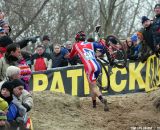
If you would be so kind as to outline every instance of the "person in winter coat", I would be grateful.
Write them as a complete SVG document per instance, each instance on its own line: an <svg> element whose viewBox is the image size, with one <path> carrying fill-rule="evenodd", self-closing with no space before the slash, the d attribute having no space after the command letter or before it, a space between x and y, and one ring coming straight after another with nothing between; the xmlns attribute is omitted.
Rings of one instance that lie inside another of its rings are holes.
<svg viewBox="0 0 160 130"><path fill-rule="evenodd" d="M24 87L25 90L29 91L29 81L31 74L31 73L28 74L28 70L29 72L31 71L29 67L29 70L24 66L23 66L20 68L16 66L9 66L6 71L6 76L3 81L0 82L0 89L2 85L5 81L11 81L15 79L21 79L24 83L25 86Z"/></svg>
<svg viewBox="0 0 160 130"><path fill-rule="evenodd" d="M37 35L36 37L32 37L26 38L22 40L13 42L13 41L10 37L9 35L11 31L11 29L8 22L3 19L0 19L0 27L4 30L5 34L4 36L0 37L0 52L3 52L3 55L6 51L7 46L13 43L15 43L19 45L21 49L27 46L29 42L35 43L37 40Z"/></svg>
<svg viewBox="0 0 160 130"><path fill-rule="evenodd" d="M52 62L51 58L49 54L45 52L45 47L42 45L38 45L36 48L36 52L33 56L32 54L31 62L32 66L32 71L44 71L50 69L52 66Z"/></svg>
<svg viewBox="0 0 160 130"><path fill-rule="evenodd" d="M7 81L5 82L4 82L1 88L0 93L0 97L2 98L7 102L9 106L7 114L7 121L12 122L14 122L18 116L18 109L14 103L13 105L12 99L13 101L12 93L13 95L12 86L12 82L8 81Z"/></svg>
<svg viewBox="0 0 160 130"><path fill-rule="evenodd" d="M7 121L7 116L6 116L8 109L8 104L4 99L0 97L0 130L9 130L9 123Z"/></svg>
<svg viewBox="0 0 160 130"><path fill-rule="evenodd" d="M68 53L68 50L66 48L62 48L59 44L56 44L54 47L53 51L55 51L51 54L52 60L52 68L61 67L68 66L68 62L66 58L63 57Z"/></svg>
<svg viewBox="0 0 160 130"><path fill-rule="evenodd" d="M4 79L6 76L6 72L7 68L11 65L16 66L18 66L19 63L18 63L21 58L21 52L20 48L18 44L12 44L8 46L6 52L5 56L4 57L0 59L0 81L4 80Z"/></svg>
<svg viewBox="0 0 160 130"><path fill-rule="evenodd" d="M12 102L17 105L17 106L21 111L22 115L26 113L24 112L29 112L33 106L33 100L32 96L28 91L24 90L24 84L20 79L16 79L12 81L13 89L13 100Z"/></svg>
<svg viewBox="0 0 160 130"><path fill-rule="evenodd" d="M159 50L160 52L160 4L156 4L154 8L155 16L155 18L153 20L152 30L153 34L153 42L156 49L154 50L158 52Z"/></svg>

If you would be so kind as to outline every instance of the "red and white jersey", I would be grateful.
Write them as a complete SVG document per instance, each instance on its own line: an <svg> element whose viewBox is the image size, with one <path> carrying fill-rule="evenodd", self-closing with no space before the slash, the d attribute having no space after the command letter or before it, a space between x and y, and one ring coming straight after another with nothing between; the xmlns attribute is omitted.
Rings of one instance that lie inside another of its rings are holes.
<svg viewBox="0 0 160 130"><path fill-rule="evenodd" d="M79 56L81 60L84 65L88 63L85 62L89 62L87 61L96 59L95 56L94 48L93 43L89 42L77 42L79 43L74 43L71 51L69 56L71 59L74 55L78 54L78 56Z"/></svg>
<svg viewBox="0 0 160 130"><path fill-rule="evenodd" d="M93 82L98 76L101 70L101 68L99 64L96 59L94 50L96 49L94 48L103 48L102 45L99 44L94 42L87 42L79 41L81 42L74 43L71 51L69 55L70 59L71 58L75 55L78 55L84 65L84 68L88 78L90 82Z"/></svg>

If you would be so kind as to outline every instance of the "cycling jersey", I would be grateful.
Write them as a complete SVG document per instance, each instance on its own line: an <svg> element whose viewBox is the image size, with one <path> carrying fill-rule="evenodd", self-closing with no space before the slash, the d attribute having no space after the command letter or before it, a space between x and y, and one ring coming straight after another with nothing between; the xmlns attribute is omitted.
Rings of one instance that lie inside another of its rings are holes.
<svg viewBox="0 0 160 130"><path fill-rule="evenodd" d="M95 82L97 78L100 72L101 72L101 68L99 64L96 59L95 54L95 48L96 50L98 48L103 49L103 46L96 42L87 42L82 41L74 43L71 51L69 55L70 59L71 58L77 54L84 65L84 69L87 75L87 77L90 83Z"/></svg>

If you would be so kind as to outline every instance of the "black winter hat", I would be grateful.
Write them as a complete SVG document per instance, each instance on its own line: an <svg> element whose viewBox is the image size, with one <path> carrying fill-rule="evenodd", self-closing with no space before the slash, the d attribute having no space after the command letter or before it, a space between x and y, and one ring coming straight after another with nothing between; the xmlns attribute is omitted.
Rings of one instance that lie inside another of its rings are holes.
<svg viewBox="0 0 160 130"><path fill-rule="evenodd" d="M0 92L0 97L4 99L4 100L8 102L9 105L13 99L12 95L13 93L13 86L11 81L6 81L6 83L5 81L1 87L1 92L3 88L5 88L10 92L10 96L6 97L4 97Z"/></svg>
<svg viewBox="0 0 160 130"><path fill-rule="evenodd" d="M0 47L6 47L14 42L13 41L9 36L3 36L1 37L0 38Z"/></svg>
<svg viewBox="0 0 160 130"><path fill-rule="evenodd" d="M160 4L156 4L154 8L154 9L158 7L160 7Z"/></svg>
<svg viewBox="0 0 160 130"><path fill-rule="evenodd" d="M42 39L42 41L46 40L50 41L50 39L48 35L44 35Z"/></svg>
<svg viewBox="0 0 160 130"><path fill-rule="evenodd" d="M23 86L24 88L24 84L23 81L19 79L16 79L12 81L12 85L14 85L12 87L13 89L19 86Z"/></svg>
<svg viewBox="0 0 160 130"><path fill-rule="evenodd" d="M1 90L4 88L8 89L9 92L12 93L12 90L13 86L11 81L7 81L3 83L1 87Z"/></svg>
<svg viewBox="0 0 160 130"><path fill-rule="evenodd" d="M148 17L144 16L143 15L141 19L142 25L145 21L150 20Z"/></svg>

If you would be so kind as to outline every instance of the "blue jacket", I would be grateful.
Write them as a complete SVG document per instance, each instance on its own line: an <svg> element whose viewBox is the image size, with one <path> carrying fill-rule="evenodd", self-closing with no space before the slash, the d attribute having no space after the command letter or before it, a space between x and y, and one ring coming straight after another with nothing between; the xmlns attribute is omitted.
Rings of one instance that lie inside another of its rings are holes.
<svg viewBox="0 0 160 130"><path fill-rule="evenodd" d="M138 58L140 50L142 46L140 43L134 47L134 54L135 58Z"/></svg>
<svg viewBox="0 0 160 130"><path fill-rule="evenodd" d="M18 114L18 109L16 105L11 102L8 109L7 117L7 121L10 122L11 122L17 118Z"/></svg>

